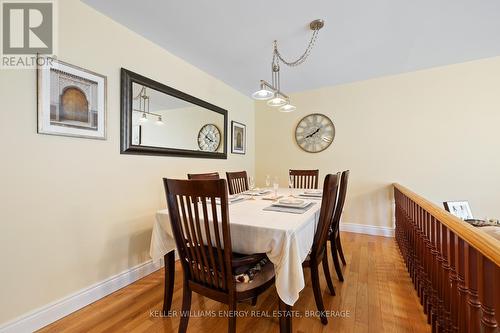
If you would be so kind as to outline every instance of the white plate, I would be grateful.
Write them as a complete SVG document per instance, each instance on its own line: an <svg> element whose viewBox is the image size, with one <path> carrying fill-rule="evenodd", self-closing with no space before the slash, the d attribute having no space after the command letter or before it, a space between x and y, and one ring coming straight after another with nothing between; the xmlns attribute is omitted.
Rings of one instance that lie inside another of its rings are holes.
<svg viewBox="0 0 500 333"><path fill-rule="evenodd" d="M229 195L228 198L228 204L232 204L233 203L238 202L245 199L243 196L239 195ZM215 202L219 205L221 204L221 202L220 198L216 198ZM210 199L207 200L210 202Z"/></svg>
<svg viewBox="0 0 500 333"><path fill-rule="evenodd" d="M301 197L317 198L321 199L322 198L322 194L308 194L302 193L298 195Z"/></svg>
<svg viewBox="0 0 500 333"><path fill-rule="evenodd" d="M292 200L289 199L285 199L287 200L281 200L277 202L272 204L272 206L286 207L289 208L303 208L307 207L310 203L310 202L299 200L297 200L302 202L300 203L288 203Z"/></svg>
<svg viewBox="0 0 500 333"><path fill-rule="evenodd" d="M254 196L259 196L264 195L271 192L271 190L250 190L240 193L242 194Z"/></svg>
<svg viewBox="0 0 500 333"><path fill-rule="evenodd" d="M283 199L279 200L279 203L284 204L291 204L300 205L305 202L303 201L305 200L295 199Z"/></svg>
<svg viewBox="0 0 500 333"><path fill-rule="evenodd" d="M304 194L312 195L316 194L314 195L320 195L322 194L322 190L307 190L303 192L305 193Z"/></svg>

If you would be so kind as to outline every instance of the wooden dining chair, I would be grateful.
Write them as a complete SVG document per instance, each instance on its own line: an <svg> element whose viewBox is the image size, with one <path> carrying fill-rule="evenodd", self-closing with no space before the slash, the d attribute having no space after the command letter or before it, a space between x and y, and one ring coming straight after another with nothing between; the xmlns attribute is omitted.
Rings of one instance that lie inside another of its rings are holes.
<svg viewBox="0 0 500 333"><path fill-rule="evenodd" d="M188 324L192 293L195 292L211 299L228 304L230 313L235 313L238 301L253 299L274 284L274 265L268 261L254 277L251 283L239 283L235 282L235 276L242 267L251 267L260 262L265 254L259 254L237 257L232 251L229 219L227 186L225 179L213 180L176 180L163 178L171 225L183 271L183 291L182 310L179 328L178 332L186 332ZM236 316L229 316L228 332L236 332ZM280 300L280 308L284 308L283 304Z"/></svg>
<svg viewBox="0 0 500 333"><path fill-rule="evenodd" d="M214 172L210 173L192 174L187 174L189 180L209 180L220 179L219 174L218 172Z"/></svg>
<svg viewBox="0 0 500 333"><path fill-rule="evenodd" d="M344 170L340 178L339 191L337 198L337 203L335 206L335 212L333 215L332 222L330 226L330 230L328 232L328 239L330 242L330 247L332 255L333 263L335 270L340 281L344 282L344 278L340 264L339 259L339 255L344 265L346 264L342 247L340 240L340 219L342 216L342 212L344 208L345 199L347 192L347 185L349 177L349 170ZM331 273L329 272L324 274L326 275Z"/></svg>
<svg viewBox="0 0 500 333"><path fill-rule="evenodd" d="M331 227L329 231L329 237L332 257L336 273L340 281L344 281L342 272L339 261L339 255L344 266L346 263L341 243L339 227L344 205L347 192L347 188L350 170L346 170L342 172L340 181L338 198L334 215L332 221Z"/></svg>
<svg viewBox="0 0 500 333"><path fill-rule="evenodd" d="M335 292L328 265L327 247L326 246L329 234L329 230L334 213L337 200L338 186L340 173L327 175L324 182L322 200L318 224L309 256L303 263L303 267L309 267L311 271L311 277L314 296L317 308L320 312L320 320L325 325L328 323L323 302L319 278L319 265L322 263L326 281L331 295L335 295Z"/></svg>
<svg viewBox="0 0 500 333"><path fill-rule="evenodd" d="M246 171L241 171L239 172L226 172L226 178L228 183L229 189L229 193L232 195L240 193L248 190L248 180Z"/></svg>
<svg viewBox="0 0 500 333"><path fill-rule="evenodd" d="M289 169L289 177L293 177L293 188L304 189L318 189L318 185L319 171L318 169L314 170L297 170Z"/></svg>

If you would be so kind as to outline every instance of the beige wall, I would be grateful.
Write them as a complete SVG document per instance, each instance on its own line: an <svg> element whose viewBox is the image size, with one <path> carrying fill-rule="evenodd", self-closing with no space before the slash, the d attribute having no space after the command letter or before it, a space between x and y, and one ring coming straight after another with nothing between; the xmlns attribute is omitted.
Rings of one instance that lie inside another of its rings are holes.
<svg viewBox="0 0 500 333"><path fill-rule="evenodd" d="M259 102L257 107L256 142L257 177L262 182L266 174L278 175L285 186L288 168L319 168L323 178L326 173L347 169L351 169L351 180L344 218L344 222L381 226L392 226L391 195L391 182L399 182L439 204L442 200L463 199L469 200L474 214L478 217L500 217L500 57L484 60L426 70L293 94L292 101L297 107L297 111L291 114L281 113ZM332 119L336 127L336 136L332 146L322 153L310 154L302 151L296 144L293 136L296 124L303 116L315 112L327 114Z"/></svg>
<svg viewBox="0 0 500 333"><path fill-rule="evenodd" d="M254 173L254 104L252 100L224 84L76 0L59 1L59 59L105 75L108 79L108 137L105 141L36 134L36 87L35 72L30 70L0 70L0 137L2 141L2 161L0 165L0 259L2 267L0 277L0 323L61 298L149 259L149 241L155 211L165 206L161 177L185 177L186 172L219 171L245 169ZM147 156L119 155L120 118L120 67L124 67L229 110L229 119L247 124L248 148L246 155L228 155L228 160L191 159Z"/></svg>

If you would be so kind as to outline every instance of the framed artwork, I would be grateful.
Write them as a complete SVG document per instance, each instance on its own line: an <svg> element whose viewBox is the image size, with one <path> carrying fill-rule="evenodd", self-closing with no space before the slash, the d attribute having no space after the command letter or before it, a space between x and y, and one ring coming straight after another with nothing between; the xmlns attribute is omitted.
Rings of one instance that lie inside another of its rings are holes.
<svg viewBox="0 0 500 333"><path fill-rule="evenodd" d="M473 216L468 201L446 201L448 202L443 202L446 212L447 211L459 218L463 220L469 219L473 219Z"/></svg>
<svg viewBox="0 0 500 333"><path fill-rule="evenodd" d="M100 139L106 139L106 77L96 73L51 58L37 63L43 63L37 70L38 118L38 133L45 134Z"/></svg>
<svg viewBox="0 0 500 333"><path fill-rule="evenodd" d="M231 123L231 139L232 137L231 144L231 152L235 154L245 154L246 152L246 125L233 121Z"/></svg>

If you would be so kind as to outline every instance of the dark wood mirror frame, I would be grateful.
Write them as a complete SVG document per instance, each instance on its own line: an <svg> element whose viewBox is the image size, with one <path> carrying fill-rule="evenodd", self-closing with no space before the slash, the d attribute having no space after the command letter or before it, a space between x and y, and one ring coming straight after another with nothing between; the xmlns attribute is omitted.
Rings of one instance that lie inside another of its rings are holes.
<svg viewBox="0 0 500 333"><path fill-rule="evenodd" d="M200 158L227 159L227 147L228 129L227 110L221 108L175 89L123 68L121 70L121 111L121 154L156 155L185 157ZM224 118L223 141L224 147L223 152L215 152L199 151L183 149L136 145L132 145L132 104L133 100L132 89L133 82L156 90L199 106L208 110L222 114Z"/></svg>

